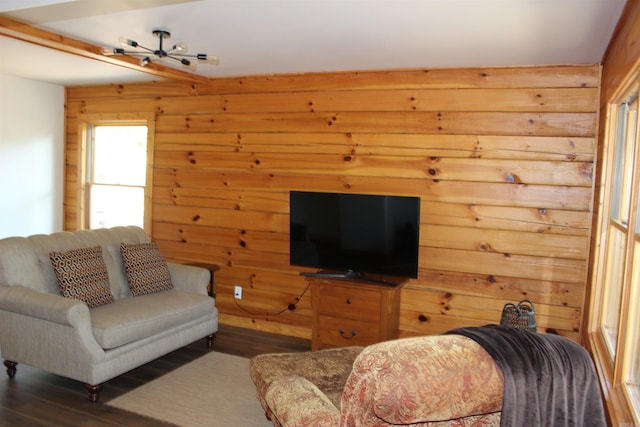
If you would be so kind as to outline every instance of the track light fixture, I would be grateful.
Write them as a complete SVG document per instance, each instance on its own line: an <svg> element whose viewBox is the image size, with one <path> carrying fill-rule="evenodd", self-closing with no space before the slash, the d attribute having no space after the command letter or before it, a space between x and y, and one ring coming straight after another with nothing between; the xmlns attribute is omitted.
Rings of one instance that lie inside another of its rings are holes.
<svg viewBox="0 0 640 427"><path fill-rule="evenodd" d="M156 50L148 48L131 39L124 38L120 38L120 44L142 50L130 51L122 48L104 49L103 54L108 56L115 55L124 55L141 56L140 65L145 66L154 61L168 59L178 62L184 66L193 69L197 69L197 63L205 63L217 66L219 62L218 57L201 53L195 54L186 54L187 50L187 46L181 42L174 45L168 50L164 50L164 41L172 36L170 32L165 30L153 30L153 35L159 38L159 46Z"/></svg>

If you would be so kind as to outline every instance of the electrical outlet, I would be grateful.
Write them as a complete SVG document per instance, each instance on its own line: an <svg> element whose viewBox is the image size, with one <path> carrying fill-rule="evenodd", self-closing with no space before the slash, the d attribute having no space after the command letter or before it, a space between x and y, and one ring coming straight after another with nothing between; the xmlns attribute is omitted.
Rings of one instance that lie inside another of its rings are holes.
<svg viewBox="0 0 640 427"><path fill-rule="evenodd" d="M237 299L242 299L242 287L237 285L236 285L234 289L234 298Z"/></svg>

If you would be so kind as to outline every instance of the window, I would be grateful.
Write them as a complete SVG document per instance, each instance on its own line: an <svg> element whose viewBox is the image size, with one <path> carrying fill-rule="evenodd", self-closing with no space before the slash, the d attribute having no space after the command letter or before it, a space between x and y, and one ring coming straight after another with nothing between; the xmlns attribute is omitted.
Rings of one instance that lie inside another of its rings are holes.
<svg viewBox="0 0 640 427"><path fill-rule="evenodd" d="M82 204L80 223L82 227L91 229L124 225L137 225L149 231L150 217L151 166L152 152L151 136L153 132L148 121L132 120L120 121L99 119L88 120L82 124L83 143L82 158L82 196L80 200Z"/></svg>
<svg viewBox="0 0 640 427"><path fill-rule="evenodd" d="M601 191L601 209L598 227L599 242L596 246L591 307L589 323L590 339L595 361L604 385L610 409L624 418L613 424L635 423L640 425L640 148L638 116L638 98L639 86L637 78L627 89L619 101L609 106L608 115L608 129L603 156L603 171Z"/></svg>

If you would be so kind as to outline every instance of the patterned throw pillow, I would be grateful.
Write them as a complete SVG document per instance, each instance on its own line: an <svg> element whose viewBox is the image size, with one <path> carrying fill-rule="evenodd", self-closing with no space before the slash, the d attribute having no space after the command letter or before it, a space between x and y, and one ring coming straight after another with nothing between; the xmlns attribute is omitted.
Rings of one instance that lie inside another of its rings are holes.
<svg viewBox="0 0 640 427"><path fill-rule="evenodd" d="M149 294L173 288L167 263L161 254L155 242L134 244L121 243L120 247L123 261L131 293L134 296Z"/></svg>
<svg viewBox="0 0 640 427"><path fill-rule="evenodd" d="M50 259L58 281L60 291L62 296L83 301L90 307L95 307L113 302L114 298L111 292L107 270L100 245L95 247L76 249L63 252L50 252Z"/></svg>

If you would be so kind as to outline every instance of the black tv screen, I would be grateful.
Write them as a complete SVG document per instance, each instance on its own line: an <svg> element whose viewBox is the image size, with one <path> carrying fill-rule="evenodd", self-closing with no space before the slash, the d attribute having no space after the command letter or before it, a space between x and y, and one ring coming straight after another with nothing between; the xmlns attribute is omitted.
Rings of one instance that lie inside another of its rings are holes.
<svg viewBox="0 0 640 427"><path fill-rule="evenodd" d="M363 277L367 273L413 278L417 278L418 270L420 197L290 191L290 265L309 267L325 270L337 270L347 276Z"/></svg>

